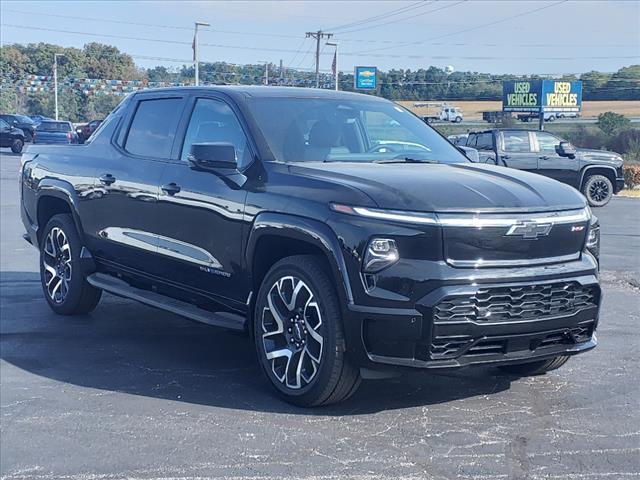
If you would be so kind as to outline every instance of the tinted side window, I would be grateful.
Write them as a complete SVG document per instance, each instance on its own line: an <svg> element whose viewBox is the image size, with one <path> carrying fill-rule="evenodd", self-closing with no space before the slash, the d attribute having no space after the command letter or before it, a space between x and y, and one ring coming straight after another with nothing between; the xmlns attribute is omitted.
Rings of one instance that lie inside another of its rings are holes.
<svg viewBox="0 0 640 480"><path fill-rule="evenodd" d="M474 147L475 149L476 145L477 135L475 134L470 134L467 139L465 145L470 147Z"/></svg>
<svg viewBox="0 0 640 480"><path fill-rule="evenodd" d="M240 166L250 163L249 152L247 145L247 139L233 110L223 101L206 98L199 98L195 105L184 140L181 156L182 161L186 161L192 144L201 143L214 143L219 142L232 144L235 148L236 160Z"/></svg>
<svg viewBox="0 0 640 480"><path fill-rule="evenodd" d="M493 150L493 137L492 133L484 133L479 135L478 134L476 148L480 150Z"/></svg>
<svg viewBox="0 0 640 480"><path fill-rule="evenodd" d="M525 131L512 131L503 133L504 145L504 151L508 152L519 153L526 153L531 151L531 147L530 143L529 132Z"/></svg>
<svg viewBox="0 0 640 480"><path fill-rule="evenodd" d="M539 148L540 153L547 153L556 154L556 146L558 146L560 142L558 138L548 133L542 132L536 132Z"/></svg>
<svg viewBox="0 0 640 480"><path fill-rule="evenodd" d="M171 150L181 112L183 100L179 98L144 100L139 102L126 139L125 149L130 153L143 156L164 159L170 159Z"/></svg>

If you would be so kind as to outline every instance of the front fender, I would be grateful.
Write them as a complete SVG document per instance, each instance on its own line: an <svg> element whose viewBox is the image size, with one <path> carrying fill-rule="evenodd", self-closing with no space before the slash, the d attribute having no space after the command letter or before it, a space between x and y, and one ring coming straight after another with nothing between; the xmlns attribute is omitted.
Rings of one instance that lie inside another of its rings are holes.
<svg viewBox="0 0 640 480"><path fill-rule="evenodd" d="M255 219L248 237L245 255L246 264L251 266L255 251L260 239L265 236L280 236L309 243L318 248L324 253L331 266L334 276L338 282L338 292L342 300L347 304L353 304L353 296L341 247L338 239L330 227L323 223L309 218L279 213L264 212L259 214Z"/></svg>

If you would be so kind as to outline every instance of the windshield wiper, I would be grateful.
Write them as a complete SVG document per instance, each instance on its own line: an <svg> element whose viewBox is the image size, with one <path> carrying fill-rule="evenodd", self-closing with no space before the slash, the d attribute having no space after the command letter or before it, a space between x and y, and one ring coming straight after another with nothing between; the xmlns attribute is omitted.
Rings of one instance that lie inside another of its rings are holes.
<svg viewBox="0 0 640 480"><path fill-rule="evenodd" d="M422 163L435 164L440 163L436 160L422 159L417 159L410 157L405 156L403 157L384 160L376 160L372 163L386 164L397 163Z"/></svg>

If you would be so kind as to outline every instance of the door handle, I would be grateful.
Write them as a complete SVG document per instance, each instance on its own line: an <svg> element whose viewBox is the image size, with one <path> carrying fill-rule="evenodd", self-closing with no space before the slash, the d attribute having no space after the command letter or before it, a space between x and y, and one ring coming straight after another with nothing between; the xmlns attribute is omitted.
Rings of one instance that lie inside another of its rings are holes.
<svg viewBox="0 0 640 480"><path fill-rule="evenodd" d="M510 156L508 155L501 155L501 159L505 160L510 158Z"/></svg>
<svg viewBox="0 0 640 480"><path fill-rule="evenodd" d="M107 173L100 176L99 179L100 182L108 186L112 184L116 181L116 178L111 174Z"/></svg>
<svg viewBox="0 0 640 480"><path fill-rule="evenodd" d="M544 156L540 156L539 159L544 160L549 160L550 157L545 155Z"/></svg>
<svg viewBox="0 0 640 480"><path fill-rule="evenodd" d="M179 192L181 191L181 187L172 181L171 183L161 186L161 190L168 194L169 195L174 195Z"/></svg>

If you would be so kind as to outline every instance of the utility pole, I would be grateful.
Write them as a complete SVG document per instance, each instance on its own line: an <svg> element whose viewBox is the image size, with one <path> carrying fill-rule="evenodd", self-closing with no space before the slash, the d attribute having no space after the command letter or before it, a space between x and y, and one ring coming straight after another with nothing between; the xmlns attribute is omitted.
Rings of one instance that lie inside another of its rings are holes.
<svg viewBox="0 0 640 480"><path fill-rule="evenodd" d="M64 54L54 53L54 66L53 70L54 78L54 94L55 114L55 118L56 122L59 118L58 99L58 93L57 70L57 61L58 57L64 57Z"/></svg>
<svg viewBox="0 0 640 480"><path fill-rule="evenodd" d="M210 24L208 23L195 21L195 29L194 38L192 46L193 50L193 56L195 75L195 85L198 86L199 84L199 63L198 40L198 26L210 26Z"/></svg>
<svg viewBox="0 0 640 480"><path fill-rule="evenodd" d="M257 63L263 63L265 67L264 76L264 82L263 80L264 85L268 86L269 84L269 62L267 61L261 61Z"/></svg>
<svg viewBox="0 0 640 480"><path fill-rule="evenodd" d="M335 61L332 67L334 71L335 83L335 90L338 91L339 89L339 85L338 52L338 43L336 42L327 42L326 45L335 47Z"/></svg>
<svg viewBox="0 0 640 480"><path fill-rule="evenodd" d="M306 32L306 38L312 38L316 39L315 69L316 81L316 88L319 88L320 83L319 70L320 45L321 39L324 38L330 39L334 35L330 33L321 32L323 31L319 30L316 32Z"/></svg>

